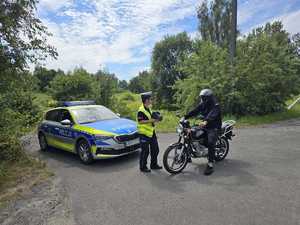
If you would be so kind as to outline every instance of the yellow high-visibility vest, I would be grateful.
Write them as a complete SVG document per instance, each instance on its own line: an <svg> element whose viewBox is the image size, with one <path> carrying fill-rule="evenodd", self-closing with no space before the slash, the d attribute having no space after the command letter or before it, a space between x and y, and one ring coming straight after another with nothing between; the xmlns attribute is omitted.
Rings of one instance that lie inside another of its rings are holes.
<svg viewBox="0 0 300 225"><path fill-rule="evenodd" d="M138 125L137 126L139 135L140 134L142 134L146 136L151 138L153 135L155 129L153 125L151 124L153 123L141 124L139 122L137 117L137 121ZM144 113L149 120L151 119L151 115L152 113L151 109L149 109L150 113L146 110L143 104L139 107L138 113L139 112L140 112Z"/></svg>

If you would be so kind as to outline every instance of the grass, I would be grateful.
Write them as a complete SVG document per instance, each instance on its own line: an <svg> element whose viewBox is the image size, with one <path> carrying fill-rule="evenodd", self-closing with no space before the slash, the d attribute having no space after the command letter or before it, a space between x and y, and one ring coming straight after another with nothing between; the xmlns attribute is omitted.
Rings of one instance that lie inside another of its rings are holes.
<svg viewBox="0 0 300 225"><path fill-rule="evenodd" d="M8 202L17 198L21 196L32 187L46 180L53 175L46 167L45 163L36 159L30 157L26 157L16 162L9 162L5 161L0 163L0 208L5 207Z"/></svg>
<svg viewBox="0 0 300 225"><path fill-rule="evenodd" d="M281 112L273 113L261 116L246 116L242 117L237 120L238 123L236 124L240 127L251 126L255 126L264 124L268 124L280 121L296 118L300 118L300 103L297 103L292 109ZM287 105L291 104L293 100L291 100L287 102Z"/></svg>

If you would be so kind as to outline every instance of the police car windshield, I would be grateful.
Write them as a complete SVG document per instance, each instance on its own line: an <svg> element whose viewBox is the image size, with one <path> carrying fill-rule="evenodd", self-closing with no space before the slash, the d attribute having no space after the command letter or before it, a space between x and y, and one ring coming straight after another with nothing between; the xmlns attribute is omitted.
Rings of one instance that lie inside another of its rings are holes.
<svg viewBox="0 0 300 225"><path fill-rule="evenodd" d="M79 124L83 124L90 123L103 120L107 120L119 118L117 115L110 110L102 106L90 106L86 107L79 108L73 109L71 109L73 116L74 114L75 119Z"/></svg>

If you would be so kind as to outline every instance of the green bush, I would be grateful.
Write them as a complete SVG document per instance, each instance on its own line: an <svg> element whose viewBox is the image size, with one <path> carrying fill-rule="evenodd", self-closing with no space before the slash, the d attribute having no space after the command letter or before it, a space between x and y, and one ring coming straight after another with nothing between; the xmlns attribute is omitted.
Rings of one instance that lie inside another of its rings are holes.
<svg viewBox="0 0 300 225"><path fill-rule="evenodd" d="M183 72L188 74L188 78L177 81L175 87L177 104L182 106L185 112L198 102L198 95L201 89L206 88L211 88L216 94L223 108L224 114L230 114L238 116L247 115L262 115L275 112L279 112L283 110L285 106L285 102L294 94L299 93L300 81L299 75L300 67L300 60L297 54L295 54L294 47L291 43L287 32L283 30L281 23L277 22L255 30L248 36L238 41L238 50L235 65L231 67L228 54L225 50L211 43L204 42L200 40L196 41L195 46L195 51L184 60L180 67Z"/></svg>
<svg viewBox="0 0 300 225"><path fill-rule="evenodd" d="M133 120L136 120L136 114L139 107L141 103L140 98L138 94L134 94L130 92L125 92L117 94L116 94L113 99L113 103L112 108L113 110L121 115L121 117L127 117Z"/></svg>
<svg viewBox="0 0 300 225"><path fill-rule="evenodd" d="M61 101L84 100L90 99L94 99L93 84L93 80L92 76L82 69L75 69L74 72L67 75L58 75L50 82L50 86L49 91L55 100Z"/></svg>
<svg viewBox="0 0 300 225"><path fill-rule="evenodd" d="M21 158L25 156L24 151L23 151L19 141L18 138L13 135L1 134L0 137L0 161L16 161Z"/></svg>

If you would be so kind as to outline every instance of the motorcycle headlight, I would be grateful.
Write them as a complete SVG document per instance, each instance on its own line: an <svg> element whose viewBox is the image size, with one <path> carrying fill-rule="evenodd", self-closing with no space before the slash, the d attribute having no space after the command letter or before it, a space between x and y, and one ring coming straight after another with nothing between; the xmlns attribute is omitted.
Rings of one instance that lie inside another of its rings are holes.
<svg viewBox="0 0 300 225"><path fill-rule="evenodd" d="M183 132L183 127L182 126L178 126L176 129L177 133L180 134Z"/></svg>

